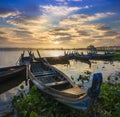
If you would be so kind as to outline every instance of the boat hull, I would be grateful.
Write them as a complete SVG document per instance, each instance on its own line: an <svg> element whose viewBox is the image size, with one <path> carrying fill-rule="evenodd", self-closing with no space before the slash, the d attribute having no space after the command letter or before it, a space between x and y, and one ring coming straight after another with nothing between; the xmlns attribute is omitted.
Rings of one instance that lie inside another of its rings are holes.
<svg viewBox="0 0 120 117"><path fill-rule="evenodd" d="M50 95L60 102L71 107L76 109L86 111L84 110L89 110L94 100L97 99L100 93L100 89L102 82L102 74L100 73L95 73L93 76L92 85L88 90L86 93L83 89L82 89L76 85L62 72L56 68L43 61L41 58L41 63L37 62L34 62L29 65L29 72L28 70L30 80L34 83L33 84L37 86L42 92ZM45 70L46 68L50 70L46 71ZM65 86L63 87L61 89L61 86ZM42 69L43 68L45 69Z"/></svg>
<svg viewBox="0 0 120 117"><path fill-rule="evenodd" d="M66 84L67 87L67 85L71 84L72 87L67 89L58 90L50 86L47 86L39 80L40 78L40 76L38 80L30 70L30 67L29 70L29 76L30 80L34 83L33 84L37 86L40 91L42 91L42 92L50 95L60 102L66 105L74 108L80 110L88 110L90 106L91 99L87 94L86 92L81 89L69 79L67 79L68 77L63 73L57 69L49 65L48 65L50 68L60 74L65 78L66 78L69 83L69 84ZM58 84L58 87L60 82L55 83ZM53 83L49 83L47 84L51 84Z"/></svg>
<svg viewBox="0 0 120 117"><path fill-rule="evenodd" d="M55 99L62 103L76 109L85 111L89 109L90 108L92 103L91 102L92 99L88 96L84 97L83 99L76 101L72 101L66 100L59 98L57 98Z"/></svg>
<svg viewBox="0 0 120 117"><path fill-rule="evenodd" d="M0 68L0 83L7 81L11 79L14 79L16 77L25 76L26 72L26 66L24 65L22 66L14 66L10 67Z"/></svg>

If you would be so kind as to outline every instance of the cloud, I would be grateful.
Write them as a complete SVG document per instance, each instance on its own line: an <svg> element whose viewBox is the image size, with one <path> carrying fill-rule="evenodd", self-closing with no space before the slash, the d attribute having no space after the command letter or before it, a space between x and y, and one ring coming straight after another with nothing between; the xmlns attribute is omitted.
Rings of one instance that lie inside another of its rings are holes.
<svg viewBox="0 0 120 117"><path fill-rule="evenodd" d="M58 47L63 46L67 46L66 43L71 46L78 47L84 47L90 44L90 43L98 45L102 44L106 45L111 42L115 39L118 40L119 36L118 32L114 30L108 25L103 24L93 23L94 21L103 19L108 18L115 15L115 13L113 12L104 12L96 13L91 15L87 14L77 14L80 10L84 9L88 9L93 6L73 7L72 7L65 5L58 5L60 6L54 5L48 5L42 6L44 5L36 6L29 6L25 11L15 15L12 15L18 10L8 11L4 12L3 14L13 13L13 14L4 16L7 18L8 17L14 16L14 18L10 18L6 19L8 24L13 26L12 27L14 28L2 30L0 32L1 36L1 40L5 39L11 43L22 45L26 44L29 46L35 45L36 47L39 46L43 47L45 46ZM57 0L57 2L78 2L78 0ZM54 45L56 44L61 44L58 46ZM104 40L109 40L108 43ZM4 38L3 36L4 33Z"/></svg>
<svg viewBox="0 0 120 117"><path fill-rule="evenodd" d="M84 14L77 14L73 15L68 18L67 18L59 23L62 25L67 25L72 26L73 25L77 25L89 22L102 19L105 18L107 18L116 14L112 12L107 12L105 13L97 13L92 15Z"/></svg>
<svg viewBox="0 0 120 117"><path fill-rule="evenodd" d="M71 39L72 41L72 37L69 35L65 36L55 37L56 38L52 39L53 43L57 43L55 42L62 43L66 43L67 41L67 44L70 43Z"/></svg>
<svg viewBox="0 0 120 117"><path fill-rule="evenodd" d="M8 40L9 39L3 36L0 36L0 43L2 44L7 42Z"/></svg>
<svg viewBox="0 0 120 117"><path fill-rule="evenodd" d="M81 36L90 36L90 33L86 31L81 30L77 30L77 33Z"/></svg>
<svg viewBox="0 0 120 117"><path fill-rule="evenodd" d="M94 40L98 39L96 40L100 39L98 40L104 40L104 37L106 36L100 35L95 35L97 36L92 36L92 37Z"/></svg>
<svg viewBox="0 0 120 117"><path fill-rule="evenodd" d="M24 30L13 30L13 31L15 34L15 36L23 38L26 38L30 40L32 37L32 33L30 31Z"/></svg>
<svg viewBox="0 0 120 117"><path fill-rule="evenodd" d="M65 31L69 29L67 28L63 27L65 28L61 27L56 27L51 30L48 31L51 33L53 33L59 31L57 32L61 31Z"/></svg>
<svg viewBox="0 0 120 117"><path fill-rule="evenodd" d="M55 31L51 33L48 34L56 36L58 35L59 36L66 36L70 34L63 32L57 32L59 31L55 32Z"/></svg>
<svg viewBox="0 0 120 117"><path fill-rule="evenodd" d="M104 24L99 24L97 25L96 26L96 30L100 31L101 32L101 36L107 37L111 37L109 36L114 37L120 34L114 29L111 28L113 27L107 26Z"/></svg>
<svg viewBox="0 0 120 117"><path fill-rule="evenodd" d="M17 10L6 8L4 8L0 7L0 17L3 18L11 17L16 16L20 14L21 13Z"/></svg>
<svg viewBox="0 0 120 117"><path fill-rule="evenodd" d="M99 25L97 28L97 30L101 30L106 31L107 30L111 30L111 27L103 25Z"/></svg>
<svg viewBox="0 0 120 117"><path fill-rule="evenodd" d="M115 31L113 30L112 30L104 32L104 36L115 36L119 34Z"/></svg>
<svg viewBox="0 0 120 117"><path fill-rule="evenodd" d="M77 11L81 8L77 7L73 7L63 6L58 6L48 5L46 6L40 6L40 7L42 10L44 15L51 16L52 18L52 16L58 17L56 16L60 17L67 16L72 13ZM53 18L54 18L55 17L53 17Z"/></svg>
<svg viewBox="0 0 120 117"><path fill-rule="evenodd" d="M95 21L97 21L101 22L101 19L109 18L110 17L116 14L111 12L106 12L104 13L96 13L92 15L84 14L78 14L72 15L61 21L59 22L61 23L59 23L61 27L70 27L79 25L84 24L91 24ZM110 28L106 26L106 27L98 27L99 29L98 30L100 30L100 28L101 28L102 31L102 28L104 28L105 31L105 28L107 29Z"/></svg>
<svg viewBox="0 0 120 117"><path fill-rule="evenodd" d="M71 15L75 12L83 8L86 8L86 6L84 7L74 7L62 6L58 6L49 5L45 6L40 6L39 9L41 11L41 15L36 16L32 16L25 13L21 14L13 19L8 20L7 23L12 24L14 26L16 26L20 28L25 28L31 31L46 31L52 28L57 26L58 27L60 21L64 19L70 15Z"/></svg>
<svg viewBox="0 0 120 117"><path fill-rule="evenodd" d="M18 17L7 21L7 23L14 25L12 26L17 26L17 27L26 29L32 32L39 31L40 32L41 31L42 32L48 29L50 26L51 25L46 17L42 16L38 16L36 17L24 15L21 15Z"/></svg>
<svg viewBox="0 0 120 117"><path fill-rule="evenodd" d="M91 15L90 20L96 20L104 18L115 15L115 13L113 12L107 12L105 13L97 13L92 17Z"/></svg>
<svg viewBox="0 0 120 117"><path fill-rule="evenodd" d="M116 41L117 39L119 44L120 44L120 34L119 34L115 37Z"/></svg>
<svg viewBox="0 0 120 117"><path fill-rule="evenodd" d="M59 6L48 5L46 6L40 6L40 8L42 11L43 16L44 16L54 25L60 23L58 22L66 18L67 17L71 16L72 15L78 11L84 9L88 9L89 7L90 6L76 7L71 7L63 5Z"/></svg>
<svg viewBox="0 0 120 117"><path fill-rule="evenodd" d="M72 45L73 43L73 46L78 47L84 47L89 45L90 43L95 45L98 46L104 46L111 45L112 43L112 41L117 40L119 37L119 33L113 29L109 25L101 24L89 24L83 23L79 25L77 25L67 26L67 27L64 25L62 25L62 28L58 29L60 28L55 29L52 31L51 31L50 35L54 34L53 36L57 36L55 34L58 34L57 37L53 40L57 42L63 43L64 41L64 39L61 38L65 38L60 35L62 34L67 36L68 35L69 35L65 40L67 40L68 42L69 45ZM120 44L120 41L116 41L113 43L117 45ZM108 44L107 42L108 39ZM68 23L67 21L66 23ZM66 39L70 39L68 40Z"/></svg>
<svg viewBox="0 0 120 117"><path fill-rule="evenodd" d="M1 31L0 30L0 34L5 34L5 32Z"/></svg>

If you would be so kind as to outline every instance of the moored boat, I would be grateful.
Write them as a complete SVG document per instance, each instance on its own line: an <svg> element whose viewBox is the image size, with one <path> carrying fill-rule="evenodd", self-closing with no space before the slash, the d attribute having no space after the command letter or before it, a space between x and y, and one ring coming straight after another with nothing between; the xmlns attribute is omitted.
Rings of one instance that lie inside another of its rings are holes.
<svg viewBox="0 0 120 117"><path fill-rule="evenodd" d="M24 75L26 71L26 66L22 65L23 66L14 66L8 67L0 68L0 83L11 79L12 78L19 76Z"/></svg>
<svg viewBox="0 0 120 117"><path fill-rule="evenodd" d="M31 64L29 66L29 77L33 83L34 84L43 92L52 96L57 100L62 103L71 107L75 108L79 110L88 110L91 106L91 104L92 100L96 99L99 95L100 89L100 87L102 83L102 74L100 73L94 74L93 79L92 85L87 92L74 83L73 83L71 79L62 72L47 63L41 58L41 61L39 62L31 62Z"/></svg>
<svg viewBox="0 0 120 117"><path fill-rule="evenodd" d="M33 61L34 59L34 53L33 53L29 50L28 49L28 54L29 55L25 56L25 52L24 50L22 54L21 52L21 55L18 60L17 63L19 65L26 65Z"/></svg>
<svg viewBox="0 0 120 117"><path fill-rule="evenodd" d="M108 60L113 58L113 54L111 53L98 54L96 53L88 53L86 56L90 59L91 59L95 60L93 59L98 60Z"/></svg>

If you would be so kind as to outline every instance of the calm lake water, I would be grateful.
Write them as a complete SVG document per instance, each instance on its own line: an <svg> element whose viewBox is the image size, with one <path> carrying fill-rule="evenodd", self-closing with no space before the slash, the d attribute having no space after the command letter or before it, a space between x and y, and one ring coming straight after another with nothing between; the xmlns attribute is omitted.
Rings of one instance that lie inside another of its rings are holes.
<svg viewBox="0 0 120 117"><path fill-rule="evenodd" d="M77 81L77 79L80 74L84 74L85 71L89 71L93 73L91 74L98 72L102 72L104 81L106 81L108 76L112 73L119 71L120 67L120 62L116 62L102 61L90 61L91 63L91 65L87 63L73 60L69 60L70 64L69 65L61 64L53 65L56 67L60 70L62 71L70 77L74 77L74 81L77 83L81 83ZM11 108L11 106L10 101L11 101L13 96L17 93L20 88L21 83L22 84L25 85L25 81L22 82L21 80L13 80L15 81L11 81L5 84L0 84L0 116L2 116L2 113ZM11 66L16 65L17 60L18 62L19 57L22 52L23 51L0 51L0 68L3 67ZM42 57L56 56L63 55L64 55L64 51L60 50L41 50L40 53ZM85 85L86 90L91 84L91 80L88 84L86 81ZM26 90L29 90L29 87L27 86L25 86ZM37 53L34 54L37 56ZM84 53L86 53L85 50ZM11 88L12 86L12 90ZM26 54L27 56L27 53ZM92 79L92 76L91 77Z"/></svg>

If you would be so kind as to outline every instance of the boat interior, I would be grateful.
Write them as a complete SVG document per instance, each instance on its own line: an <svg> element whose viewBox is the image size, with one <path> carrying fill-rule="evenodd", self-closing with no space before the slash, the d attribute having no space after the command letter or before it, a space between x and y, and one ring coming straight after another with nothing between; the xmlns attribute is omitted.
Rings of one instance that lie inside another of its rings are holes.
<svg viewBox="0 0 120 117"><path fill-rule="evenodd" d="M48 86L61 91L61 90L71 88L73 87L67 79L62 75L58 72L54 70L50 67L48 65L44 65L44 63L39 63L41 62L37 63L33 63L35 62L31 63L31 70L34 76L40 81L47 86Z"/></svg>
<svg viewBox="0 0 120 117"><path fill-rule="evenodd" d="M34 53L32 53L29 49L26 54L24 50L23 52L19 58L17 62L17 64L24 65L28 64L34 60Z"/></svg>
<svg viewBox="0 0 120 117"><path fill-rule="evenodd" d="M85 91L77 86L76 87L71 84L69 80L68 82L68 80L64 74L59 73L59 72L48 65L44 63L39 62L39 63L32 62L31 65L31 71L33 74L35 78L36 78L46 86L50 87L59 91L63 94L62 95L73 97L77 97L85 95Z"/></svg>

